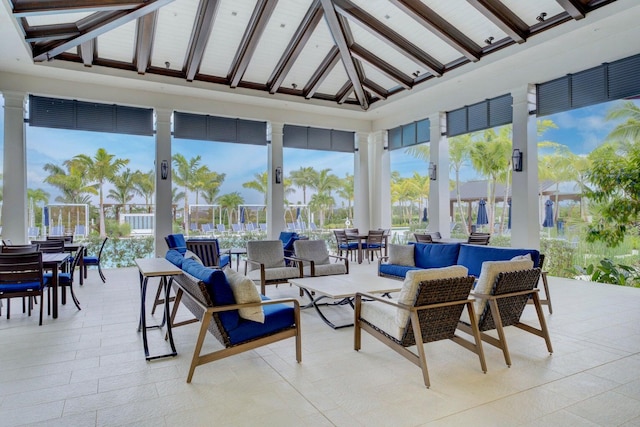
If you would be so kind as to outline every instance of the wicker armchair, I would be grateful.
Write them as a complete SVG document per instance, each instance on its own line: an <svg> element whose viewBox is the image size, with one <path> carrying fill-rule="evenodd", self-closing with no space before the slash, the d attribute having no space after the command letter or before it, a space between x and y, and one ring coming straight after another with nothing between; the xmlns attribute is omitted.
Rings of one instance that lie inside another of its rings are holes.
<svg viewBox="0 0 640 427"><path fill-rule="evenodd" d="M468 297L475 278L466 275L464 267L455 267L463 270L463 276L420 281L420 276L424 277L425 271L444 270L437 269L408 272L398 302L377 295L360 293L356 293L355 308L354 350L358 351L361 347L361 331L364 330L421 368L425 385L428 389L430 385L424 348L425 343L446 339L450 339L478 355L483 373L487 370L479 332L475 323L475 315L473 300ZM472 320L474 342L466 340L455 334L459 318L465 306ZM401 301L408 301L403 295L414 302L407 305ZM417 354L407 348L416 345ZM362 303L365 298L370 301Z"/></svg>
<svg viewBox="0 0 640 427"><path fill-rule="evenodd" d="M544 339L549 353L553 353L552 345L540 302L539 291L536 286L540 278L540 268L534 268L522 270L496 273L494 280L486 280L491 284L489 292L482 292L480 282L485 271L484 264L483 269L475 291L470 294L477 300L476 312L478 317L477 322L482 340L502 350L504 355L505 361L508 366L512 364L504 330L508 326L514 326ZM540 327L538 328L521 322L520 319L525 307L531 298L535 307ZM458 327L464 332L473 333L472 320L463 316ZM497 331L498 339L484 332L494 329Z"/></svg>

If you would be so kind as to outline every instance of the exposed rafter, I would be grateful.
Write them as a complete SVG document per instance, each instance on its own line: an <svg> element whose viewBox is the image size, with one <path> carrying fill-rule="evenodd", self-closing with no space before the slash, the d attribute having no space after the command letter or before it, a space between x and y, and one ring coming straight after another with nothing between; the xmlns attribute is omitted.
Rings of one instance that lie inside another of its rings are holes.
<svg viewBox="0 0 640 427"><path fill-rule="evenodd" d="M316 70L303 89L303 94L306 99L310 99L313 96L329 74L340 60L340 53L337 46L333 46L320 65Z"/></svg>
<svg viewBox="0 0 640 427"><path fill-rule="evenodd" d="M141 6L147 1L143 0L76 0L72 1L66 0L13 0L13 14L17 17L22 17L47 14L56 13L81 12L91 12L134 9Z"/></svg>
<svg viewBox="0 0 640 427"><path fill-rule="evenodd" d="M364 110L368 109L369 103L356 68L355 62L351 55L345 36L343 28L338 18L338 16L331 0L321 0L322 5L326 21L333 38L340 52L341 58L350 81L359 103Z"/></svg>
<svg viewBox="0 0 640 427"><path fill-rule="evenodd" d="M305 46L321 19L323 15L320 5L320 0L314 0L310 6L306 14L295 33L273 72L267 82L268 91L272 94L277 92L283 81Z"/></svg>
<svg viewBox="0 0 640 427"><path fill-rule="evenodd" d="M228 79L232 88L237 87L248 67L252 56L267 25L270 17L277 4L277 0L258 0L251 18L232 64L228 73Z"/></svg>
<svg viewBox="0 0 640 427"><path fill-rule="evenodd" d="M346 102L350 94L354 92L354 87L351 81L347 81L338 92L336 95L336 99L339 104L342 104Z"/></svg>
<svg viewBox="0 0 640 427"><path fill-rule="evenodd" d="M147 0L144 5L130 11L104 12L98 12L93 15L98 15L103 19L89 19L80 21L84 21L93 23L85 28L78 24L81 34L62 41L58 41L42 46L34 45L33 52L33 59L37 62L52 59L59 54L75 47L83 43L122 25L152 12L169 3L174 0Z"/></svg>
<svg viewBox="0 0 640 427"><path fill-rule="evenodd" d="M473 6L509 36L513 40L518 43L525 42L529 34L529 26L523 21L499 0L466 0Z"/></svg>
<svg viewBox="0 0 640 427"><path fill-rule="evenodd" d="M413 81L410 76L407 75L392 65L386 62L360 45L354 43L351 47L351 50L354 56L372 66L406 89L411 89L413 85Z"/></svg>
<svg viewBox="0 0 640 427"><path fill-rule="evenodd" d="M451 46L471 61L476 61L480 59L481 53L481 47L459 30L419 0L389 0L393 4L408 15Z"/></svg>
<svg viewBox="0 0 640 427"><path fill-rule="evenodd" d="M211 34L220 1L218 0L200 0L195 22L192 32L185 61L183 68L187 81L192 81L195 77L200 68L206 47Z"/></svg>
<svg viewBox="0 0 640 427"><path fill-rule="evenodd" d="M586 14L586 9L581 1L577 0L556 0L565 10L573 19L578 20L585 18Z"/></svg>
<svg viewBox="0 0 640 427"><path fill-rule="evenodd" d="M138 18L136 28L136 38L134 64L139 74L144 74L151 63L151 56L157 21L158 11L154 11L140 18Z"/></svg>
<svg viewBox="0 0 640 427"><path fill-rule="evenodd" d="M382 99L386 99L388 96L388 92L386 89L374 82L369 79L364 79L363 84L364 87L368 90L373 93L377 96Z"/></svg>
<svg viewBox="0 0 640 427"><path fill-rule="evenodd" d="M70 38L79 36L81 34L76 24L72 23L67 24L44 25L33 27L27 27L25 30L25 41L29 43L41 43L50 42L58 40L65 40Z"/></svg>
<svg viewBox="0 0 640 427"><path fill-rule="evenodd" d="M440 76L444 73L444 65L421 49L416 45L382 23L366 12L347 0L334 0L337 10L343 15L351 18L361 23L361 25L379 39L395 49L400 53L412 60L417 62L422 66L428 69L433 75Z"/></svg>

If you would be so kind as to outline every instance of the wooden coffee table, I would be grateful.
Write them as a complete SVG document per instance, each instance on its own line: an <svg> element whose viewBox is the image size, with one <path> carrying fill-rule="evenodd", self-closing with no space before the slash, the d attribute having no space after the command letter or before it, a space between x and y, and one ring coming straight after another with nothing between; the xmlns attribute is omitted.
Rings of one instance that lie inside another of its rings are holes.
<svg viewBox="0 0 640 427"><path fill-rule="evenodd" d="M289 279L289 283L297 286L308 295L311 301L305 308L313 307L325 323L334 329L336 329L353 326L353 323L340 325L336 325L329 320L320 309L321 306L327 306L350 305L353 309L353 300L357 292L378 293L388 293L400 291L402 285L401 281L375 275L351 274L338 275ZM334 302L318 303L322 300L327 298L335 300Z"/></svg>

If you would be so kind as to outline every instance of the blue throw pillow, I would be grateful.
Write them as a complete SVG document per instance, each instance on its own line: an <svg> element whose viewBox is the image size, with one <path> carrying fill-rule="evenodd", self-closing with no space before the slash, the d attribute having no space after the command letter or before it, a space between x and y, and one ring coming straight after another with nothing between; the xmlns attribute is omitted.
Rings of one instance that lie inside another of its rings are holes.
<svg viewBox="0 0 640 427"><path fill-rule="evenodd" d="M172 249L166 252L165 258L172 263L178 267L182 267L183 262L184 260L184 256L176 250Z"/></svg>
<svg viewBox="0 0 640 427"><path fill-rule="evenodd" d="M415 266L421 268L440 268L455 265L458 258L458 253L460 248L460 244L441 244L415 243L414 254Z"/></svg>
<svg viewBox="0 0 640 427"><path fill-rule="evenodd" d="M167 236L167 242L170 249L174 249L183 254L186 252L186 242L183 234L171 234Z"/></svg>

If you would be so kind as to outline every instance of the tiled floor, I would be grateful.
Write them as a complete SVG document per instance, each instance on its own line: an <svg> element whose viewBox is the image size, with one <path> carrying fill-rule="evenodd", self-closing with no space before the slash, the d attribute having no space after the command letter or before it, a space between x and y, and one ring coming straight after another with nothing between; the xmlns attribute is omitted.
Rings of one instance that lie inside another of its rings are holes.
<svg viewBox="0 0 640 427"><path fill-rule="evenodd" d="M120 425L143 426L439 426L463 425L486 426L639 426L640 421L640 289L627 288L551 278L551 290L555 312L547 317L555 354L549 355L542 339L513 328L506 330L514 366L507 368L500 350L484 345L489 371L483 375L476 356L451 342L439 342L426 345L432 388L425 388L418 368L365 333L361 352L353 351L352 327L334 331L321 322L314 311L303 310L303 363L295 363L293 339L196 368L193 384L185 381L198 326L190 325L174 330L179 357L145 362L140 334L136 332L139 302L137 269L106 270L107 284L103 284L94 270L83 287L76 289L83 308L79 312L71 302L61 308L60 319L45 318L43 326L37 327L37 315L31 317L21 314L21 304L14 302L12 319L0 318L0 425L95 426ZM168 349L157 329L149 332L152 353ZM282 285L266 290L270 297L298 295L297 289ZM331 310L328 316L348 318L353 312L345 306ZM374 263L351 267L376 272ZM533 307L526 308L525 317L533 318ZM206 346L218 346L212 336Z"/></svg>

